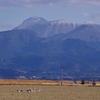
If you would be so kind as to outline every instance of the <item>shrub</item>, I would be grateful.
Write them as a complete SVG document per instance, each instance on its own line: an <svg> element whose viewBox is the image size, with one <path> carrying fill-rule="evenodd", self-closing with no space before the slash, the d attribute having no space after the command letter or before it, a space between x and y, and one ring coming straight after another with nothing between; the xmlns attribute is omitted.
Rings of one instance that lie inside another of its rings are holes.
<svg viewBox="0 0 100 100"><path fill-rule="evenodd" d="M94 81L93 80L92 85L96 85L96 82Z"/></svg>
<svg viewBox="0 0 100 100"><path fill-rule="evenodd" d="M81 84L84 85L85 83L84 79L83 81L82 79Z"/></svg>

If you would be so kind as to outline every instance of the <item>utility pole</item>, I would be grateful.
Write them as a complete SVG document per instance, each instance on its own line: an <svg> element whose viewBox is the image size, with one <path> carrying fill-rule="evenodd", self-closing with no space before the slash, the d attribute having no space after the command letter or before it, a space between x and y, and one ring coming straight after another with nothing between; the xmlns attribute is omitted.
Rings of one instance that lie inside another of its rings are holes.
<svg viewBox="0 0 100 100"><path fill-rule="evenodd" d="M62 64L61 69L61 85L63 85L63 72L64 66Z"/></svg>

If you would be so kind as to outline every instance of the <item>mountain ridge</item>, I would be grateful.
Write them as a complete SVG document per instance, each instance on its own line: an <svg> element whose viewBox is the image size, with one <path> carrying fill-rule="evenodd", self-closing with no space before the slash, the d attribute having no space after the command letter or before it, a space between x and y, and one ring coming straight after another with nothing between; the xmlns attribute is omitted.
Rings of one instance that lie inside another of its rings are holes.
<svg viewBox="0 0 100 100"><path fill-rule="evenodd" d="M18 27L12 30L3 32L0 32L0 67L1 71L3 71L0 75L2 77L8 78L9 77L15 78L20 76L21 75L26 77L27 78L31 78L29 77L35 76L39 77L41 80L44 76L45 79L50 79L50 78L52 74L52 79L57 79L58 76L61 76L61 71L60 66L64 65L64 79L68 79L69 76L76 79L87 79L87 78L100 80L100 51L100 25L97 25L93 23L81 24L83 25L78 26L78 23L74 28L74 24L72 25L70 24L72 23L67 23L63 20L58 21L54 21L48 22L47 20L43 19L40 17L30 18L29 24L33 25L34 26L23 29L19 29ZM31 20L35 20L32 23ZM24 21L24 22L27 26L26 22ZM68 26L68 24L71 25L71 26ZM5 73L6 71L7 75ZM44 24L45 21L45 26Z"/></svg>
<svg viewBox="0 0 100 100"><path fill-rule="evenodd" d="M64 20L60 20L48 21L41 17L31 17L29 18L24 21L22 21L24 22L17 27L13 29L15 30L20 29L26 29L33 30L37 32L39 36L44 37L46 37L54 35L56 33L57 35L60 31L60 33L64 33L69 32L69 31L74 29L80 25L76 23L77 24L70 23L72 22L67 22ZM63 30L60 29L64 28L63 29ZM38 31L39 28L40 31Z"/></svg>

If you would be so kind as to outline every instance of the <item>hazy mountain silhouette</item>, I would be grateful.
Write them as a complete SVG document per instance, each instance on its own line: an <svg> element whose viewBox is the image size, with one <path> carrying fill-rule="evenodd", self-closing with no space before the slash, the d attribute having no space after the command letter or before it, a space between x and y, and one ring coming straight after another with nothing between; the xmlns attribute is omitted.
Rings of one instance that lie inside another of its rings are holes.
<svg viewBox="0 0 100 100"><path fill-rule="evenodd" d="M57 78L60 74L61 76L61 71L60 66L64 64L64 72L65 78L68 76L76 77L80 78L89 76L89 78L95 79L100 79L100 78L95 76L100 76L100 29L100 25L92 24L86 24L82 25L76 24L78 25L74 26L74 23L68 31L66 28L66 22L63 20L58 21L54 21L51 23L56 23L55 26L50 26L52 31L49 30L48 25L49 23L49 26L51 22L49 22L46 20L42 18L30 18L25 21L19 26L13 30L8 31L0 32L0 71L0 76L3 77L9 78L13 77L14 78L21 75L29 77L33 76L44 77L50 77L51 73L53 77L54 78L58 79ZM64 30L64 26L67 31L66 32L60 31ZM62 27L59 26L60 25L62 24L63 23ZM59 23L58 28L57 26L58 22ZM55 30L60 28L60 30ZM47 37L41 37L43 36L41 35L45 36ZM44 27L42 29L41 25L42 26ZM51 32L49 34L48 31L49 31ZM46 32L44 35L43 32ZM46 25L48 26L44 26L44 24ZM39 31L41 31L40 35Z"/></svg>

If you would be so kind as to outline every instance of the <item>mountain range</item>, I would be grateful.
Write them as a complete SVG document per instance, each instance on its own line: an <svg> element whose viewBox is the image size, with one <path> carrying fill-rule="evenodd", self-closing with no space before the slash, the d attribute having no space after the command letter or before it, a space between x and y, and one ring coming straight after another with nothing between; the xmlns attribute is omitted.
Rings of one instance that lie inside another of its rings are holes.
<svg viewBox="0 0 100 100"><path fill-rule="evenodd" d="M11 30L0 32L0 77L5 78L15 78L20 76L24 76L27 78L35 78L32 76L34 76L41 79L58 79L59 76L61 79L61 70L65 71L64 72L63 78L66 79L83 79L100 80L100 25L99 25L92 23L75 23L67 22L64 20L60 20L48 21L41 17L32 17L27 19L23 22L23 23ZM61 66L64 66L62 70Z"/></svg>
<svg viewBox="0 0 100 100"><path fill-rule="evenodd" d="M27 19L22 23L22 24L15 28L14 27L15 31L17 29L27 29L32 30L36 32L37 32L38 35L42 37L46 37L55 35L56 34L62 33L66 33L74 29L79 26L79 24L75 24L68 22L67 22L64 20L60 20L48 21L43 18L39 17L32 17Z"/></svg>

